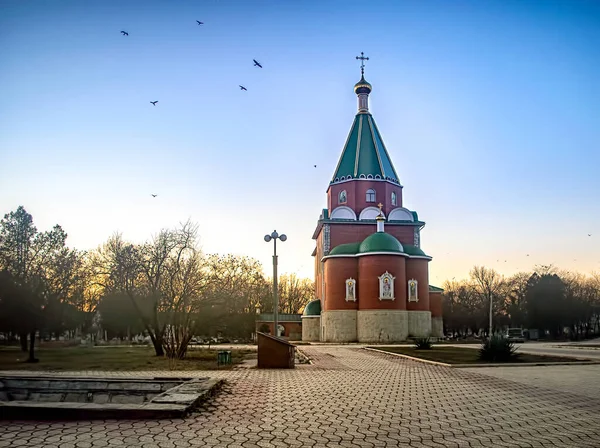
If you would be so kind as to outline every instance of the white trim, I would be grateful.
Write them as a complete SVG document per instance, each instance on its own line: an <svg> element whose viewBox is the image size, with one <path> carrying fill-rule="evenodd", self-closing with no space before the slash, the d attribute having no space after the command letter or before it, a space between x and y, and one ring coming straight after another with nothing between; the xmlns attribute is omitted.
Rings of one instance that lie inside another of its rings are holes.
<svg viewBox="0 0 600 448"><path fill-rule="evenodd" d="M375 179L377 178L371 179L364 179L357 177L353 178L352 179L350 174L349 178L344 180L345 181L337 180L339 181L332 180L329 185L339 184L340 183L350 181L360 181L381 182L387 182L403 188L403 184L402 186L398 181L394 181L391 179Z"/></svg>
<svg viewBox="0 0 600 448"><path fill-rule="evenodd" d="M332 220L341 219L352 219L356 221L357 219L356 214L355 214L354 210L349 207L344 205L341 205L332 210L332 211L330 215L330 219ZM333 215L337 212L339 213L337 214L343 214L348 213L352 216L350 217L336 217Z"/></svg>
<svg viewBox="0 0 600 448"><path fill-rule="evenodd" d="M430 261L432 260L432 257L426 256L415 256L404 253L392 252L379 251L377 252L371 252L352 254L338 254L328 255L321 258L321 261L331 258L355 258L364 256L381 255L389 255L400 256L411 259L422 259Z"/></svg>
<svg viewBox="0 0 600 448"><path fill-rule="evenodd" d="M372 206L368 206L361 211L359 215L358 220L373 220L379 215L380 211L378 207ZM376 213L374 217L365 217L366 214L370 214L370 212L372 212ZM381 212L384 217L385 219L385 214L382 213L384 212Z"/></svg>
<svg viewBox="0 0 600 448"><path fill-rule="evenodd" d="M359 126L357 135L357 139L355 157L354 176L355 178L358 174L358 169L360 153L361 143L362 127L363 117L361 116L358 121L359 121Z"/></svg>
<svg viewBox="0 0 600 448"><path fill-rule="evenodd" d="M394 291L394 285L395 277L387 271L385 273L378 277L379 281L379 301L386 300L395 300ZM391 297L384 297L383 294L384 283L387 279L390 289L390 293Z"/></svg>
<svg viewBox="0 0 600 448"><path fill-rule="evenodd" d="M418 296L418 282L415 278L408 280L407 285L407 298L408 302L417 302L419 301ZM412 299L411 298L410 290L411 282L414 282L415 286L415 297L416 298Z"/></svg>

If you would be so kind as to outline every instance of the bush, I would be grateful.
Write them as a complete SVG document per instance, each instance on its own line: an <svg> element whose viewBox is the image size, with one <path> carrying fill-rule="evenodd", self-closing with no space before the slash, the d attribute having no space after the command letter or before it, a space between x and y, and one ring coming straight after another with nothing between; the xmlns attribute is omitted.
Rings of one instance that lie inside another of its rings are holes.
<svg viewBox="0 0 600 448"><path fill-rule="evenodd" d="M414 343L415 341L415 349L424 350L428 350L432 348L432 343L429 337L423 337L419 338L415 338Z"/></svg>
<svg viewBox="0 0 600 448"><path fill-rule="evenodd" d="M493 335L483 342L479 351L479 359L483 361L492 362L508 362L513 361L518 358L518 354L514 352L516 349L513 343L501 335Z"/></svg>

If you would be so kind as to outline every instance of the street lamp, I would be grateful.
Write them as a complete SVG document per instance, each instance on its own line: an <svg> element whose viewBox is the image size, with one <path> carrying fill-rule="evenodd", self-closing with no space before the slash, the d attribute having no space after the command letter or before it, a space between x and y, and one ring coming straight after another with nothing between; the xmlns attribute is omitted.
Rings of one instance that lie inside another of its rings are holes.
<svg viewBox="0 0 600 448"><path fill-rule="evenodd" d="M278 337L278 288L277 284L278 280L277 275L277 261L276 242L278 238L283 242L287 241L287 237L285 234L279 235L275 230L269 235L265 235L264 239L267 243L273 240L274 244L273 267L273 284L274 306L274 329L275 337Z"/></svg>

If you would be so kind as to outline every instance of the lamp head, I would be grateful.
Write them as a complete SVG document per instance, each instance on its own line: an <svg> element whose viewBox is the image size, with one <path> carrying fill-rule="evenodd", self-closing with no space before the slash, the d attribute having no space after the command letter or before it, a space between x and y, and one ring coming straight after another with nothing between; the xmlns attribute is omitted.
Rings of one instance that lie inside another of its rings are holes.
<svg viewBox="0 0 600 448"><path fill-rule="evenodd" d="M276 231L273 231L270 236L271 236L272 239L276 239L280 236L279 235Z"/></svg>
<svg viewBox="0 0 600 448"><path fill-rule="evenodd" d="M285 242L287 240L287 236L285 234L281 234L283 235L280 235L279 239L283 242Z"/></svg>
<svg viewBox="0 0 600 448"><path fill-rule="evenodd" d="M266 242L270 242L272 238L271 237L270 235L265 235L264 239Z"/></svg>

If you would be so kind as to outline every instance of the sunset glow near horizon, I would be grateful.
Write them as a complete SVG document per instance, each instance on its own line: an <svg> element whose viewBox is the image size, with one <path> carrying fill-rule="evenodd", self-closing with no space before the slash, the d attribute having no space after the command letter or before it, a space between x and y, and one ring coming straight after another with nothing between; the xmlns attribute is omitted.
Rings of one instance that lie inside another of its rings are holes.
<svg viewBox="0 0 600 448"><path fill-rule="evenodd" d="M404 204L428 224L421 233L422 250L431 255L430 284L441 285L445 279L465 278L473 265L485 265L507 276L543 263L583 273L600 271L600 82L600 3L591 1L419 1L374 1L364 10L364 2L332 1L282 2L274 1L144 2L8 1L0 3L0 92L0 214L24 205L40 231L59 223L69 235L69 246L94 250L116 231L136 243L188 219L199 224L200 245L205 253L231 253L258 258L270 276L272 248L262 237L275 229L289 238L278 246L280 272L313 277L313 232L326 201L326 191L357 109L352 86L361 78L357 56L362 50L369 58L364 76L374 86L369 105L404 188ZM252 66L255 58L264 68Z"/></svg>

